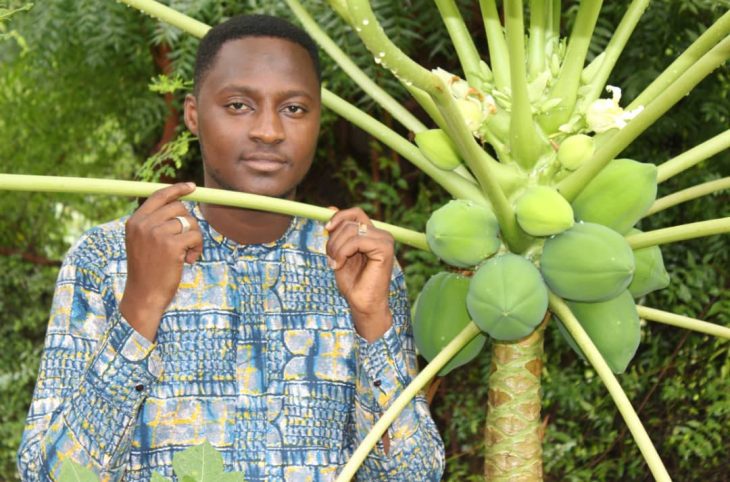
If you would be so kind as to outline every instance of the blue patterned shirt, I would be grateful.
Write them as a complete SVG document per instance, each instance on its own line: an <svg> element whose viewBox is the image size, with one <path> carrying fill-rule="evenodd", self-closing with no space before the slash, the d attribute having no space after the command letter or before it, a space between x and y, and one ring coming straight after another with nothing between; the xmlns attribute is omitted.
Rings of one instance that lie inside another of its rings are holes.
<svg viewBox="0 0 730 482"><path fill-rule="evenodd" d="M187 203L203 232L203 254L195 264L185 265L178 292L162 318L155 344L148 341L125 322L118 309L126 281L124 218L90 230L69 252L60 271L37 382L18 456L22 480L56 480L63 460L70 459L94 469L103 480L148 481L154 471L171 478L174 453L207 440L222 454L227 471L242 471L246 481L331 481L375 422L413 378L417 370L409 321L409 307L401 271L396 267L391 284L390 303L394 324L377 342L367 343L354 329L347 302L339 292L325 256L326 232L320 222L295 217L283 237L267 244L240 245L220 235L204 220L197 204ZM443 445L422 395L409 404L389 429L390 451L386 454L380 442L358 473L358 480L439 481L444 465Z"/></svg>

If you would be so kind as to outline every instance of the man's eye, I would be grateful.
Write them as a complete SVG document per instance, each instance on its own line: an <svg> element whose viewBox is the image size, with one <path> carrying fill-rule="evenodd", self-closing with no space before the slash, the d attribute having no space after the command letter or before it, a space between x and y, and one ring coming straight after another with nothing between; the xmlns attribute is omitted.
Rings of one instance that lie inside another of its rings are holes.
<svg viewBox="0 0 730 482"><path fill-rule="evenodd" d="M248 107L245 103L241 102L231 102L225 106L235 111L241 111L246 110L249 108Z"/></svg>
<svg viewBox="0 0 730 482"><path fill-rule="evenodd" d="M297 105L290 105L285 107L285 111L290 114L302 114L306 112L306 110L304 107Z"/></svg>

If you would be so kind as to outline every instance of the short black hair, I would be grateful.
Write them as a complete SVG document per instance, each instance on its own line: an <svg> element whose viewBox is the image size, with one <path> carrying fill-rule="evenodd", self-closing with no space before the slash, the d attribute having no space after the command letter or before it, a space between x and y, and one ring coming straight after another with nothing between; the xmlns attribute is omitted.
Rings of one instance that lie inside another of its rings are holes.
<svg viewBox="0 0 730 482"><path fill-rule="evenodd" d="M317 46L312 39L305 31L293 24L281 18L269 15L255 14L235 16L209 30L201 40L197 51L194 74L194 92L197 94L205 76L213 65L217 55L224 43L231 40L235 40L247 37L274 37L288 40L300 45L307 50L311 59L319 82L321 83L321 73Z"/></svg>

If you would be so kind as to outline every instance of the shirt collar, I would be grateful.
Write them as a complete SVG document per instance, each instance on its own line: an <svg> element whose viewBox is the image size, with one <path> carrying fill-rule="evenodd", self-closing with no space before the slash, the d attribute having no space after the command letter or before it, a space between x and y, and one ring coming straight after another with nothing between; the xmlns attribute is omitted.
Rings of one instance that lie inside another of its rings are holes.
<svg viewBox="0 0 730 482"><path fill-rule="evenodd" d="M258 252L267 252L278 248L285 244L291 244L294 233L301 224L305 220L297 216L293 216L287 229L282 236L270 242L265 243L247 244L240 244L233 240L226 237L214 229L205 219L198 202L190 201L182 201L188 210L197 220L202 232L204 240L208 239L215 245L231 251L244 251L251 254Z"/></svg>

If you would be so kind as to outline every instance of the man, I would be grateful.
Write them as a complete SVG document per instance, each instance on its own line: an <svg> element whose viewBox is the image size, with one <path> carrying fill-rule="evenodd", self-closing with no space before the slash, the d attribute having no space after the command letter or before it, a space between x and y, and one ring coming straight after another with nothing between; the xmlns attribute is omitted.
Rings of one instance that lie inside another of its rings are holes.
<svg viewBox="0 0 730 482"><path fill-rule="evenodd" d="M227 470L243 471L246 481L331 481L377 419L410 381L416 370L402 273L393 264L393 237L375 228L361 209L339 210L325 226L310 220L262 212L179 201L196 187L183 182L156 192L132 216L90 230L71 250L60 271L38 380L19 453L19 468L24 480L55 480L65 459L90 467L105 480L149 480L153 471L171 477L173 454L207 439L222 453ZM206 186L292 199L315 154L320 114L320 80L316 47L304 32L278 18L242 15L211 30L201 42L196 62L195 91L185 101L185 124L200 139ZM439 480L443 467L443 446L422 396L405 409L358 473L359 480Z"/></svg>

